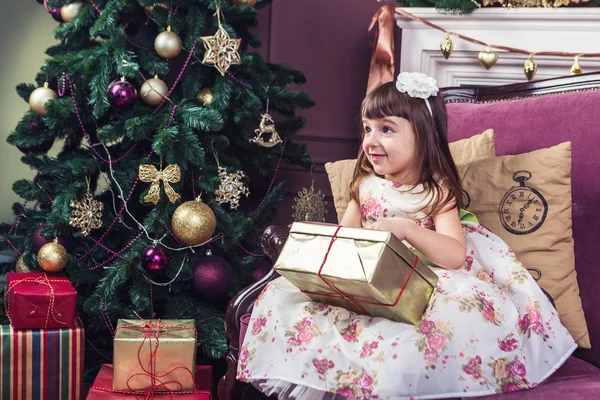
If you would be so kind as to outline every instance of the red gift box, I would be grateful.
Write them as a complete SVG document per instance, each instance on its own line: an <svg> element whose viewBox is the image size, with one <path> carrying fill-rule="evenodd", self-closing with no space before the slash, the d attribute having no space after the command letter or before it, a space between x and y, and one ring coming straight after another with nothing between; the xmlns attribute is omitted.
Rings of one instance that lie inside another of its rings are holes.
<svg viewBox="0 0 600 400"><path fill-rule="evenodd" d="M7 273L7 285L5 295L5 303L7 313L11 326L15 329L75 328L75 323L76 300L77 294L71 283L64 274L58 274L48 275L44 273L11 273Z"/></svg>
<svg viewBox="0 0 600 400"><path fill-rule="evenodd" d="M212 366L196 366L195 380L196 384L196 391L188 391L176 392L178 391L162 392L153 394L153 399L198 400L212 400L211 390L212 388ZM113 391L112 386L113 369L112 365L104 364L101 368L87 397L88 400L133 399L137 396L150 394L142 391L134 392Z"/></svg>

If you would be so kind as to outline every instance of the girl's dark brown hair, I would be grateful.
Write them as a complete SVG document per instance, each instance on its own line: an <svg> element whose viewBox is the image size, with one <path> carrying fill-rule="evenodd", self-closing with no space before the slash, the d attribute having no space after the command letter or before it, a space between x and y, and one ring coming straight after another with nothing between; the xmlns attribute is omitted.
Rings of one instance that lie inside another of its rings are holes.
<svg viewBox="0 0 600 400"><path fill-rule="evenodd" d="M416 171L418 171L418 184L423 184L425 190L433 190L432 202L425 207L430 209L430 215L434 215L449 207L462 208L463 204L462 190L458 173L450 152L447 136L447 121L446 108L441 93L428 98L432 113L428 109L425 100L411 97L398 91L394 81L383 84L371 91L362 102L361 109L361 118L376 119L387 117L399 117L407 119L411 124L416 137ZM359 185L366 176L376 173L363 150L361 145L353 178L350 188L350 195L353 200L360 204L359 191ZM361 143L364 138L364 129L361 121ZM442 184L447 191L447 195L442 196Z"/></svg>

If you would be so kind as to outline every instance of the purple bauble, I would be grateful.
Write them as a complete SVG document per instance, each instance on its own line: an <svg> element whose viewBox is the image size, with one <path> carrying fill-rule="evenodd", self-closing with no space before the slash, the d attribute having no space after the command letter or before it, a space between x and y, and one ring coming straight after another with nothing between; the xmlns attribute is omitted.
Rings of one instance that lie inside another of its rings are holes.
<svg viewBox="0 0 600 400"><path fill-rule="evenodd" d="M49 12L55 21L62 23L64 21L61 15L61 9L58 7L56 7L49 11Z"/></svg>
<svg viewBox="0 0 600 400"><path fill-rule="evenodd" d="M255 281L258 281L265 277L273 268L273 266L271 262L263 262L263 263L253 270L251 275Z"/></svg>
<svg viewBox="0 0 600 400"><path fill-rule="evenodd" d="M157 273L161 272L165 270L168 264L168 257L165 251L162 247L155 246L151 246L144 251L142 255L142 265L148 272L153 273Z"/></svg>
<svg viewBox="0 0 600 400"><path fill-rule="evenodd" d="M112 104L119 108L127 108L131 106L136 101L137 97L137 91L135 87L130 83L123 80L114 81L110 84L109 89L108 97Z"/></svg>
<svg viewBox="0 0 600 400"><path fill-rule="evenodd" d="M54 238L47 239L41 235L41 231L43 230L44 226L40 225L34 232L31 239L31 250L36 254L38 253L41 247L48 243L52 242ZM58 243L64 247L68 252L71 247L71 242L68 238L64 237L58 237Z"/></svg>
<svg viewBox="0 0 600 400"><path fill-rule="evenodd" d="M206 256L199 260L193 269L193 283L194 292L199 296L210 299L218 299L226 297L233 284L234 273L230 264L224 258L217 256Z"/></svg>

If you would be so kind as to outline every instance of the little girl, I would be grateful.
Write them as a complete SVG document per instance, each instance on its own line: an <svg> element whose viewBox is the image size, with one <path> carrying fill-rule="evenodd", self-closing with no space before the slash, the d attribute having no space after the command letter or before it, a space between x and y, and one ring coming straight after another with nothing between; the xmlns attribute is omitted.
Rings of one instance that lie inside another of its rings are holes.
<svg viewBox="0 0 600 400"><path fill-rule="evenodd" d="M501 239L477 223L460 221L458 211L462 205L462 192L456 167L449 152L445 105L434 80L422 74L402 72L396 81L384 84L372 91L363 102L361 110L363 140L350 190L352 199L340 225L390 231L433 263L439 282L421 321L413 325L360 315L341 308L313 302L283 277L272 281L257 300L239 358L238 379L251 382L266 394L278 394L280 399L289 398L314 400L340 398L373 399L414 399L480 396L534 387L549 376L567 359L576 346L548 299L513 253Z"/></svg>

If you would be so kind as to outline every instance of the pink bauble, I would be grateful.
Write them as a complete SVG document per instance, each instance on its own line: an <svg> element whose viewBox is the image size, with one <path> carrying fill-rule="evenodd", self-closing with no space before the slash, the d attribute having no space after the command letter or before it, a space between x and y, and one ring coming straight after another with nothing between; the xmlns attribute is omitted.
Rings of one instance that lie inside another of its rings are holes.
<svg viewBox="0 0 600 400"><path fill-rule="evenodd" d="M34 232L31 239L31 249L34 254L37 254L41 248L43 246L48 243L52 242L55 238L46 239L41 233L44 227L43 225L40 225ZM58 237L58 243L64 247L68 252L71 247L71 240L65 237Z"/></svg>
<svg viewBox="0 0 600 400"><path fill-rule="evenodd" d="M151 246L145 250L142 255L142 265L148 272L152 273L156 273L164 271L168 265L168 257L165 251L162 247L155 246Z"/></svg>
<svg viewBox="0 0 600 400"><path fill-rule="evenodd" d="M117 80L119 81L114 81L110 84L109 89L108 97L112 104L119 108L127 108L131 106L136 101L137 97L137 89L130 83L126 81L122 80Z"/></svg>
<svg viewBox="0 0 600 400"><path fill-rule="evenodd" d="M224 258L217 256L205 256L197 262L193 269L193 280L192 284L195 292L198 296L209 299L218 299L226 297L233 284L234 273L232 267Z"/></svg>

